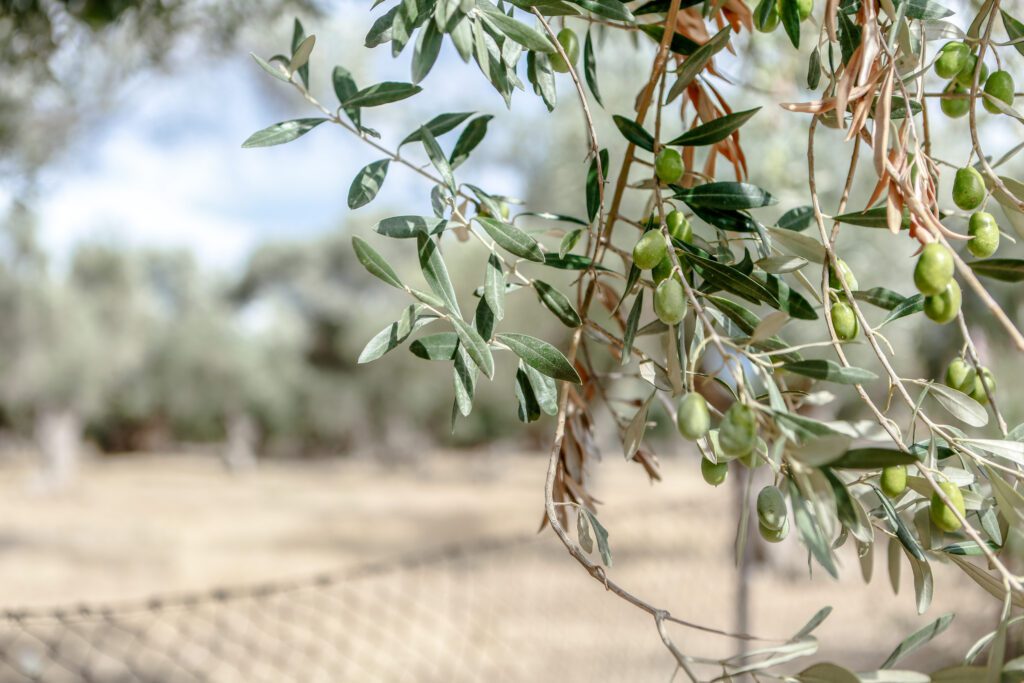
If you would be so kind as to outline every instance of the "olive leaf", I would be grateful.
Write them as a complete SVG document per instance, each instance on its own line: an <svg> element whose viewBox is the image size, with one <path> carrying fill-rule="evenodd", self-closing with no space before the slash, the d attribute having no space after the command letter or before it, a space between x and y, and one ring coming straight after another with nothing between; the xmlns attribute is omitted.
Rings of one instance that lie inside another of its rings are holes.
<svg viewBox="0 0 1024 683"><path fill-rule="evenodd" d="M353 248L359 261L370 273L392 286L400 289L404 286L397 274L387 261L363 239L354 235L352 239Z"/></svg>
<svg viewBox="0 0 1024 683"><path fill-rule="evenodd" d="M885 310L892 310L907 300L908 298L884 287L875 287L868 290L861 290L853 291L854 298Z"/></svg>
<svg viewBox="0 0 1024 683"><path fill-rule="evenodd" d="M513 18L506 15L492 5L481 4L481 17L510 39L530 50L545 53L554 52L555 48L547 37L535 29Z"/></svg>
<svg viewBox="0 0 1024 683"><path fill-rule="evenodd" d="M517 416L520 421L526 423L532 422L540 418L541 412L540 407L524 367L521 361L516 372L514 388L517 405Z"/></svg>
<svg viewBox="0 0 1024 683"><path fill-rule="evenodd" d="M833 220L846 224L864 227L883 229L888 229L887 209L884 205L858 212L847 213L832 217ZM909 209L905 209L901 226L901 230L908 229L910 224Z"/></svg>
<svg viewBox="0 0 1024 683"><path fill-rule="evenodd" d="M624 456L627 461L633 458L642 443L647 426L649 408L652 400L658 394L654 391L647 399L643 401L640 407L626 428L623 433L623 448Z"/></svg>
<svg viewBox="0 0 1024 683"><path fill-rule="evenodd" d="M561 352L555 347L544 341L528 335L507 333L497 335L496 339L507 347L526 363L547 376L581 385L581 380L577 372Z"/></svg>
<svg viewBox="0 0 1024 683"><path fill-rule="evenodd" d="M427 315L417 316L419 305L413 304L405 309L401 318L383 329L370 340L359 355L357 362L361 364L368 363L378 359L401 344L413 332L439 318L435 315Z"/></svg>
<svg viewBox="0 0 1024 683"><path fill-rule="evenodd" d="M625 139L635 145L650 152L654 152L654 137L639 124L628 118L618 115L614 115L613 120Z"/></svg>
<svg viewBox="0 0 1024 683"><path fill-rule="evenodd" d="M444 231L447 224L446 220L434 217L412 216L396 216L383 219L372 227L378 233L385 236L400 239L415 238L426 235L437 235Z"/></svg>
<svg viewBox="0 0 1024 683"><path fill-rule="evenodd" d="M495 317L499 320L504 319L504 301L506 284L501 262L497 255L492 253L489 257L486 270L483 296Z"/></svg>
<svg viewBox="0 0 1024 683"><path fill-rule="evenodd" d="M947 613L912 634L900 642L879 668L884 669L890 669L899 659L927 643L947 629L955 617L955 613Z"/></svg>
<svg viewBox="0 0 1024 683"><path fill-rule="evenodd" d="M879 447L865 447L849 450L840 458L830 463L829 466L834 468L855 469L867 469L872 470L892 466L913 464L919 461L918 457L911 453L895 449Z"/></svg>
<svg viewBox="0 0 1024 683"><path fill-rule="evenodd" d="M623 348L622 346L620 365L626 365L631 361L633 344L637 333L640 316L643 310L644 290L640 289L635 299L632 307L628 316L626 326L623 335Z"/></svg>
<svg viewBox="0 0 1024 683"><path fill-rule="evenodd" d="M814 211L812 206L800 206L789 210L780 217L776 223L776 227L786 230L795 231L799 232L807 229L811 224L814 219Z"/></svg>
<svg viewBox="0 0 1024 683"><path fill-rule="evenodd" d="M728 114L696 127L664 144L670 146L701 146L714 144L723 140L731 135L743 125L762 108L758 107L749 110Z"/></svg>
<svg viewBox="0 0 1024 683"><path fill-rule="evenodd" d="M782 364L782 369L792 373L840 384L856 385L876 380L878 375L868 370L855 367L845 367L829 359L814 359Z"/></svg>
<svg viewBox="0 0 1024 683"><path fill-rule="evenodd" d="M715 54L727 46L732 32L732 28L729 24L709 39L688 58L683 63L677 73L677 77L665 99L666 103L671 103L676 97L682 93L698 74L710 61ZM682 143L670 142L669 145Z"/></svg>
<svg viewBox="0 0 1024 683"><path fill-rule="evenodd" d="M493 357L487 343L474 328L458 317L449 318L461 343L472 360L484 373L487 377L493 379L494 373L494 366Z"/></svg>
<svg viewBox="0 0 1024 683"><path fill-rule="evenodd" d="M591 162L586 181L586 201L589 220L592 223L597 216L600 209L601 187L607 178L609 170L609 154L607 149L602 149L599 154L601 173L603 177L599 177L598 168L598 157L594 157Z"/></svg>
<svg viewBox="0 0 1024 683"><path fill-rule="evenodd" d="M579 327L582 323L581 318L567 297L554 287L540 280L534 280L532 284L537 293L540 300L562 323L571 328Z"/></svg>
<svg viewBox="0 0 1024 683"><path fill-rule="evenodd" d="M706 183L690 189L680 188L676 190L675 198L682 200L689 206L716 209L749 209L762 207L775 204L777 200L766 191L755 185L739 182L722 181Z"/></svg>
<svg viewBox="0 0 1024 683"><path fill-rule="evenodd" d="M924 307L924 296L920 294L916 294L906 298L894 307L879 327L883 326L898 319L923 311Z"/></svg>
<svg viewBox="0 0 1024 683"><path fill-rule="evenodd" d="M590 526L583 508L577 508L577 534L579 543L582 549L587 553L592 553L594 546L593 539L590 533Z"/></svg>
<svg viewBox="0 0 1024 683"><path fill-rule="evenodd" d="M538 242L533 238L515 226L492 218L477 215L474 219L478 222L488 235L500 246L514 255L536 262L545 262L545 256Z"/></svg>
<svg viewBox="0 0 1024 683"><path fill-rule="evenodd" d="M410 83L392 82L382 82L357 91L341 103L343 107L373 107L391 103L411 97L422 91L421 87Z"/></svg>
<svg viewBox="0 0 1024 683"><path fill-rule="evenodd" d="M488 124L493 117L489 115L482 115L472 120L461 133L449 158L449 165L454 170L468 159L470 154L486 136Z"/></svg>
<svg viewBox="0 0 1024 683"><path fill-rule="evenodd" d="M584 512L595 534L599 551L601 555L603 564L607 567L612 567L612 555L608 540L609 535L607 530L598 520L596 516L586 508L581 508Z"/></svg>
<svg viewBox="0 0 1024 683"><path fill-rule="evenodd" d="M446 266L435 241L421 232L417 237L419 264L426 280L431 289L443 302L445 307L457 318L461 319L461 313L451 280Z"/></svg>
<svg viewBox="0 0 1024 683"><path fill-rule="evenodd" d="M1024 260L1004 258L992 258L983 260L969 262L968 264L974 272L980 276L1004 282L1017 282L1024 281Z"/></svg>
<svg viewBox="0 0 1024 683"><path fill-rule="evenodd" d="M424 130L430 132L435 138L453 130L466 120L472 116L474 112L460 112L456 113L444 113L434 117L429 121L418 128L401 141L398 148L400 149L407 144L414 142L418 142L422 140L422 134Z"/></svg>
<svg viewBox="0 0 1024 683"><path fill-rule="evenodd" d="M590 30L588 29L585 36L584 47L584 73L587 84L594 98L600 106L604 107L603 101L599 90L597 76L597 64L592 42L592 38Z"/></svg>
<svg viewBox="0 0 1024 683"><path fill-rule="evenodd" d="M410 343L409 350L416 356L426 360L439 361L449 361L454 360L456 349L459 343L458 335L453 332L443 332L423 336Z"/></svg>
<svg viewBox="0 0 1024 683"><path fill-rule="evenodd" d="M348 205L350 209L357 209L371 202L377 195L387 175L390 161L388 158L371 163L360 170L351 184L348 196Z"/></svg>
<svg viewBox="0 0 1024 683"><path fill-rule="evenodd" d="M322 118L303 118L277 123L254 133L245 140L242 145L243 148L251 148L273 146L290 142L304 135L329 119Z"/></svg>

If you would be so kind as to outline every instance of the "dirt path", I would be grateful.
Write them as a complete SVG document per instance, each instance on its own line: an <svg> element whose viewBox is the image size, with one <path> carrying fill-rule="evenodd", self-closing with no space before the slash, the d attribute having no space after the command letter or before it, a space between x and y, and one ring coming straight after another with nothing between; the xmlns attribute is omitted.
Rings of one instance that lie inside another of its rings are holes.
<svg viewBox="0 0 1024 683"><path fill-rule="evenodd" d="M212 459L186 456L126 457L89 465L74 490L44 497L27 490L28 469L14 464L0 469L0 606L38 606L142 598L154 594L251 584L388 560L447 545L527 535L539 524L544 460L538 457L479 454L426 457L420 465L388 470L366 461L267 464L245 475L229 475ZM537 680L667 680L672 671L649 619L614 599L580 571L546 533L528 544L399 570L272 600L295 623L338 618L338 637L328 641L337 663L293 680ZM730 491L706 487L689 459L669 459L664 465L666 481L652 487L638 468L609 457L597 470L595 492L606 504L602 513L615 553L614 577L681 617L732 629L737 572L731 559L735 522ZM863 586L855 556L843 549L843 578L838 584L819 571L810 581L796 540L767 548L768 560L751 573L751 632L780 637L791 635L821 606L832 603L836 610L820 631L822 651L813 661L829 658L858 669L872 669L901 638L946 611L961 608L951 630L907 662L930 669L950 663L995 622L993 601L957 574L937 567L935 606L923 617L916 615L908 566L897 598L889 588L882 549L872 584ZM248 666L291 636L283 635L236 657L245 664L214 680L286 680L275 667L263 675ZM680 629L675 635L687 653L724 654L734 650L735 642ZM231 618L270 619L262 603ZM330 628L315 628L318 644Z"/></svg>

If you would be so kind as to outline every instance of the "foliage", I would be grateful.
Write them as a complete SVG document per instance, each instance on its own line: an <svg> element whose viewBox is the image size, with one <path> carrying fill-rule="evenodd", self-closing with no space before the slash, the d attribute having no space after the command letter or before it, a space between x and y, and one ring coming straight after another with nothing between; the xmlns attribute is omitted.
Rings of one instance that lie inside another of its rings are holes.
<svg viewBox="0 0 1024 683"><path fill-rule="evenodd" d="M366 206L396 169L406 167L428 182L431 214L390 217L375 224L379 238L352 237L357 259L373 276L408 295L408 304L364 349L361 360L376 360L409 340L415 356L451 364L452 422L469 411L484 379L510 383L523 422L557 415L546 489L546 520L589 573L654 617L677 666L696 681L695 666L716 666L723 677L773 669L817 650L811 633L827 612L785 642L719 662L681 653L662 628L672 617L613 583L594 558L611 567L614 536L600 524L584 473L596 453L596 407L607 409L628 458L660 477L646 437L651 404L692 409L696 392L709 397L719 426L707 432L698 416L679 416L683 436L694 439L704 462L770 470L776 486L759 507L759 530L768 541L782 540L792 525L816 565L837 576L837 550L848 543L869 567L876 541L888 540L890 574L910 563L918 611L927 611L933 594L932 563L950 562L1008 606L1024 589L1011 567L1013 538L1023 530L1024 502L1015 483L1024 476L1024 426L1008 428L960 307L960 280L1021 354L1024 338L979 277L994 287L1019 281L1024 261L1012 258L974 259L951 248L966 236L949 227L986 203L1001 206L1010 225L1024 235L1024 184L994 170L1024 147L1019 145L994 163L979 146L978 106L1015 124L1024 120L1013 107L1012 76L1001 69L1024 29L993 0L958 25L952 11L933 1L826 3L814 36L811 2L763 0L753 11L743 3L593 0L403 0L381 11L365 40L367 47L389 46L396 57L412 44L412 82L361 85L343 66L332 72L337 105L322 105L308 87L312 40L297 21L290 52L255 61L270 75L293 86L319 111L319 116L276 123L248 138L247 148L290 142L329 121L369 144L383 156L357 174L348 193L350 208ZM557 107L559 80L569 84L585 115L589 169L582 170L577 214L563 216L536 205L513 210L502 191L465 182L460 166L485 140L490 116L444 113L411 132L394 152L369 125L373 108L419 95L445 41L480 72L507 105L527 83L548 109ZM809 115L808 197L771 225L761 211L779 202L771 190L751 181L740 132L761 108L734 113L718 89L720 55L755 25L764 32L781 29L795 50L810 46L807 81L815 99L781 104L787 111ZM922 312L942 324L956 319L969 372L950 385L899 375L892 349L881 328ZM875 228L925 247L918 263L899 275L915 282L921 294L897 293L899 282L861 283L835 253L839 231ZM600 87L595 39L614 30L631 33L654 60L634 101L613 102ZM815 170L817 136L853 156L843 195L831 218L820 206ZM572 333L562 349L530 334L529 322L505 316L506 300L528 291ZM954 163L934 156L927 116L964 114L971 156ZM829 397L811 383L856 393L877 425L815 419L809 413ZM457 243L472 240L486 248L473 298L458 296L448 263ZM398 239L417 255L423 281L401 277L374 245L382 238ZM987 669L971 666L937 676L998 678L1015 670L1002 645L992 647ZM614 173L594 120L609 117L627 145ZM863 204L851 206L850 190L861 153L870 156L873 190ZM947 628L949 615L899 644L882 669ZM859 680L834 664L816 664L790 677L800 680ZM575 297L547 283L552 268L573 271ZM939 58L936 42L954 40L935 69L953 84L936 93L929 67ZM682 210L700 229L673 235L665 216ZM854 366L846 355L864 340L871 351L870 368ZM800 327L814 330L818 341L794 345L782 335ZM951 195L939 193L942 165L958 169ZM585 33L583 65L576 57L567 28ZM627 213L629 193L646 197L643 214ZM616 394L620 386L643 387L639 398L622 402ZM988 86L987 56L1004 74ZM736 535L739 555L749 532L745 516ZM1005 639L1006 610L993 638ZM1008 41L998 42L993 31L1001 21ZM567 530L575 508L577 541ZM679 285L686 297L665 296ZM680 101L678 121L668 105ZM870 318L862 304L881 310Z"/></svg>

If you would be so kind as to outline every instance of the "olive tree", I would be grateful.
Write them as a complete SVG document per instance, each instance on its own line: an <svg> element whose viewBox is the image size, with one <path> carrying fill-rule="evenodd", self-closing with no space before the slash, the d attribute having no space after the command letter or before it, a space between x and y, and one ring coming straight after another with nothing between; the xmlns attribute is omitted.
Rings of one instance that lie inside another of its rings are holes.
<svg viewBox="0 0 1024 683"><path fill-rule="evenodd" d="M818 663L791 674L792 661L816 652L813 630L829 613L824 609L789 640L722 660L682 651L667 626L691 626L611 577L613 550L586 480L604 421L618 434L624 456L659 477L647 429L657 407L673 417L681 438L696 445L704 478L716 486L737 469L764 471L773 483L742 495L737 553L753 531L771 543L797 533L816 567L836 577L840 549L849 545L868 580L876 543L886 545L891 573L910 565L920 613L931 604L934 563L953 564L1003 606L995 629L964 655L964 667L937 673L940 678L979 680L1018 676L1020 660L1005 661L1012 606L1022 604L1024 587L1015 569L1024 519L1024 426L1008 421L961 304L968 296L972 318L996 332L1019 370L1024 338L1003 303L1012 300L1007 284L1024 280L1024 260L1010 258L1001 223L1024 236L1024 184L1000 171L1024 146L983 150L982 119L1013 128L1024 121L1014 106L1014 67L1024 52L1024 24L991 0L961 16L934 0L829 0L816 9L810 0L762 0L757 4L687 0L378 0L366 46L411 54L412 82L366 83L341 65L331 72L335 101L310 88L309 62L315 41L297 22L289 51L255 62L309 103L311 116L270 125L245 140L245 148L287 143L327 123L380 153L351 183L347 204L355 211L372 201L390 174L401 167L424 182L423 210L378 221L370 234L352 235L353 250L366 271L408 295L408 303L361 354L378 359L407 342L415 357L451 364L452 420L469 414L483 381L505 382L524 422L555 416L545 492L545 519L574 559L613 594L650 614L675 665L693 680L750 674L811 680L858 680L839 664ZM420 82L436 65L466 84L471 76L438 56L447 41L511 109L516 90L531 91L546 104L580 111L585 147L547 152L579 158L579 193L570 212L512 202L502 188L474 185L462 166L500 120L464 112L440 114L396 141L373 130L374 109L421 94ZM806 131L805 200L770 221L764 209L778 203L772 189L750 181L760 159L746 156L741 132L766 107L783 107ZM725 96L724 56L763 43L776 55L795 54L806 63L806 100L779 102L763 92L761 106L735 111ZM930 319L935 335L956 335L959 350L940 377L914 377L900 370L915 350L890 344L888 326L913 316ZM878 282L866 282L845 263L856 251L838 252L840 234L872 233L892 250L911 243L918 251ZM629 98L603 99L599 76L612 53L649 59ZM530 318L505 315L513 298L531 298L566 327L567 340L554 344L534 336ZM927 680L918 673L891 671L900 658L950 625L946 615L898 645L874 680ZM815 408L834 399L833 391L856 397L874 428L859 420L818 420ZM401 276L374 245L388 239L402 241L418 260L423 282ZM473 292L457 292L449 270L456 249L481 249ZM848 170L832 207L819 191L823 139L829 163L842 157ZM949 148L934 133L945 115L970 143L967 154ZM865 197L855 197L855 176L867 173ZM573 275L571 287L553 285L559 272ZM744 521L756 510L756 530Z"/></svg>

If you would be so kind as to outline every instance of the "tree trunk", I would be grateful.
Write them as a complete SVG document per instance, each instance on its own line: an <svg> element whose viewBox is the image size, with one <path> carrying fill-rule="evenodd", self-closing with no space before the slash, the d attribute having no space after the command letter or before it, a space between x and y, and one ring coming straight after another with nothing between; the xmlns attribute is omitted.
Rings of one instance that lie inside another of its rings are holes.
<svg viewBox="0 0 1024 683"><path fill-rule="evenodd" d="M38 482L41 488L49 490L64 488L73 481L77 473L81 453L82 429L81 419L75 411L65 408L59 409L44 409L37 415L34 429L36 442L39 448L42 459Z"/></svg>
<svg viewBox="0 0 1024 683"><path fill-rule="evenodd" d="M241 412L235 413L228 417L226 426L227 436L227 441L223 456L224 463L230 471L241 471L253 469L256 465L256 445L258 438L258 428L251 416Z"/></svg>

